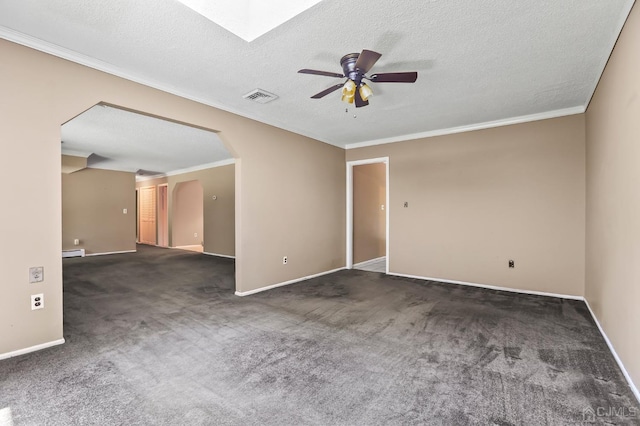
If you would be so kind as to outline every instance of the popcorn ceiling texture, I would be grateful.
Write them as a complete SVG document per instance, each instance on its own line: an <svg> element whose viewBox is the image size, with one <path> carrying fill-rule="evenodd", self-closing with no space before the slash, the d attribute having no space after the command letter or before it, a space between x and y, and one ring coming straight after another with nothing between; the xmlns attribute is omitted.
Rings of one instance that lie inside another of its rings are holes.
<svg viewBox="0 0 640 426"><path fill-rule="evenodd" d="M126 77L339 146L551 112L572 113L584 111L633 1L623 0L457 1L412 2L399 0L324 0L281 25L248 43L178 2L167 0L80 2L73 0L6 0L0 3L0 36L43 47L39 40L47 41L49 50L61 52L56 46L64 48L67 56ZM374 95L368 107L347 113L338 93L315 101L308 97L337 83L340 79L296 74L301 67L340 72L339 59L346 53L359 52L366 47L384 54L373 70L378 72L419 71L416 84L373 84ZM265 106L243 100L243 94L258 87L278 95L280 99Z"/></svg>
<svg viewBox="0 0 640 426"><path fill-rule="evenodd" d="M91 108L63 125L61 131L63 143L61 152L95 154L87 159L89 167L134 172L141 169L151 174L168 172L231 159L231 154L227 151L219 137L213 132L110 107L97 105Z"/></svg>

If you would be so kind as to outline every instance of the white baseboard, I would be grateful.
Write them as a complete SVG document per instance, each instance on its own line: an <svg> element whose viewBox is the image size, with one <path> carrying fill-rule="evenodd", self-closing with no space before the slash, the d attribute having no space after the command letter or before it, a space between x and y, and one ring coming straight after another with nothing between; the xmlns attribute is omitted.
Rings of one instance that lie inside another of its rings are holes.
<svg viewBox="0 0 640 426"><path fill-rule="evenodd" d="M456 284L481 288L511 292L515 293L535 295L558 298L583 301L586 305L600 332L603 337L623 374L635 397L640 403L640 393L618 355L591 308L586 298L579 296L561 294L544 292L527 290L523 290L497 286L444 279L426 277L404 274L389 272L390 275L408 278L433 281Z"/></svg>
<svg viewBox="0 0 640 426"><path fill-rule="evenodd" d="M378 258L377 258L361 262L358 263L353 265L353 268L361 267L369 265L385 259L386 257L387 256L383 256Z"/></svg>
<svg viewBox="0 0 640 426"><path fill-rule="evenodd" d="M613 345L604 331L596 316L590 306L587 300L585 298L584 301L592 317L609 348L630 387L636 398L640 403L640 393L618 355Z"/></svg>
<svg viewBox="0 0 640 426"><path fill-rule="evenodd" d="M6 359L45 349L53 346L60 345L65 343L65 339L63 338L57 340L37 345L22 349L6 353L0 354L0 360Z"/></svg>
<svg viewBox="0 0 640 426"><path fill-rule="evenodd" d="M408 278L425 280L462 285L495 290L524 294L544 296L558 298L584 301L584 297L580 296L552 293L528 290L517 289L506 287L460 281L444 279L419 276L389 272L388 275L390 275Z"/></svg>
<svg viewBox="0 0 640 426"><path fill-rule="evenodd" d="M198 249L200 250L204 247L200 244L196 244L192 245L189 245L173 246L169 248L176 249L187 250Z"/></svg>
<svg viewBox="0 0 640 426"><path fill-rule="evenodd" d="M62 258L81 257L85 257L85 249L71 249L67 250L62 250Z"/></svg>
<svg viewBox="0 0 640 426"><path fill-rule="evenodd" d="M246 296L265 291L279 287L284 286L306 280L329 274L340 271L346 269L346 267L339 268L311 275L283 282L256 289L243 292L236 291L234 295L241 296Z"/></svg>
<svg viewBox="0 0 640 426"><path fill-rule="evenodd" d="M102 252L100 253L89 253L85 255L86 257L95 256L99 256L117 254L134 253L138 250L126 250L124 251Z"/></svg>
<svg viewBox="0 0 640 426"><path fill-rule="evenodd" d="M206 255L220 257L233 259L237 258L235 256L220 254L208 252L203 252L201 253Z"/></svg>

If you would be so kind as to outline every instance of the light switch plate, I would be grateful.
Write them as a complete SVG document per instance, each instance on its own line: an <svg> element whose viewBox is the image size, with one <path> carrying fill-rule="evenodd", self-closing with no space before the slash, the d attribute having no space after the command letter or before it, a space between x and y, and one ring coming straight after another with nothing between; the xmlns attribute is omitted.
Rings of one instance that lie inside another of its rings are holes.
<svg viewBox="0 0 640 426"><path fill-rule="evenodd" d="M44 279L44 269L41 265L40 267L33 267L29 268L29 282L32 283L42 282Z"/></svg>

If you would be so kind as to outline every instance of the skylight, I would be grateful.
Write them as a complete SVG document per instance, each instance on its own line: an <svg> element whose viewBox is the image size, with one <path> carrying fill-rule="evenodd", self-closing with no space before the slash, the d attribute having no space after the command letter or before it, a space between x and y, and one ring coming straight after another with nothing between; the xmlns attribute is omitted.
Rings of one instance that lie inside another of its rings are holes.
<svg viewBox="0 0 640 426"><path fill-rule="evenodd" d="M241 38L250 42L261 36L322 1L320 0L220 0L213 1L207 0L177 0L181 3Z"/></svg>

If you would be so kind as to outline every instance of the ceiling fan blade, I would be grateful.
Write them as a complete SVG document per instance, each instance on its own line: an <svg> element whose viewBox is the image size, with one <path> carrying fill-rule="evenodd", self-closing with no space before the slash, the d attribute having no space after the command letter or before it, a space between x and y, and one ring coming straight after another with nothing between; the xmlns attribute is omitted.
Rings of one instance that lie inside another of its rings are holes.
<svg viewBox="0 0 640 426"><path fill-rule="evenodd" d="M323 91L316 94L311 97L313 99L319 99L343 87L345 83L341 83L333 86Z"/></svg>
<svg viewBox="0 0 640 426"><path fill-rule="evenodd" d="M393 82L402 83L412 83L416 81L418 76L417 72L399 72L397 73L385 73L373 74L370 79L371 81L379 83L383 83L384 82L389 83Z"/></svg>
<svg viewBox="0 0 640 426"><path fill-rule="evenodd" d="M322 71L309 69L302 69L298 71L298 73L309 74L326 76L331 77L343 78L345 76L342 74L338 74L338 73Z"/></svg>
<svg viewBox="0 0 640 426"><path fill-rule="evenodd" d="M360 90L356 90L355 93L355 107L358 108L369 105L369 102L362 99L360 92Z"/></svg>
<svg viewBox="0 0 640 426"><path fill-rule="evenodd" d="M365 74L369 71L382 55L379 53L365 49L359 55L354 68L361 70L361 72Z"/></svg>

